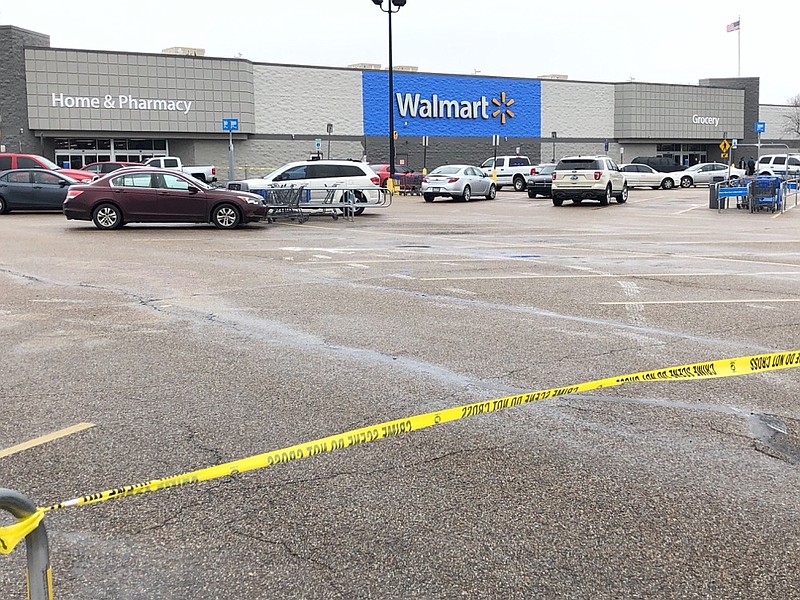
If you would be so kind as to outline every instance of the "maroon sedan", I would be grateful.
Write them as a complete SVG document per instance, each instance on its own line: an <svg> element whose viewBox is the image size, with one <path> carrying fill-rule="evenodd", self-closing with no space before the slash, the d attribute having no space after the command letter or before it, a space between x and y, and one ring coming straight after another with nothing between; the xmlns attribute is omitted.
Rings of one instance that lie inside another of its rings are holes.
<svg viewBox="0 0 800 600"><path fill-rule="evenodd" d="M219 228L234 228L243 223L258 221L265 218L267 209L263 197L250 193L211 187L182 172L156 168L136 167L119 169L90 184L71 185L62 208L67 219L93 221L97 228L106 230L119 228L126 223L140 222L155 223L212 223Z"/></svg>

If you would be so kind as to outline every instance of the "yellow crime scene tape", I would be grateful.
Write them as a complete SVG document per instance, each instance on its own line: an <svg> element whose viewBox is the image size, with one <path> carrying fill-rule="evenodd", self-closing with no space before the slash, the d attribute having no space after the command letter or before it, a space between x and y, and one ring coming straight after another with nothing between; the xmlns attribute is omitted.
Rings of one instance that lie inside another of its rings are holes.
<svg viewBox="0 0 800 600"><path fill-rule="evenodd" d="M0 528L0 553L9 554L14 546L36 527L45 513L65 508L85 505L198 483L284 463L367 443L458 420L565 395L638 382L707 379L735 376L800 367L800 349L784 352L748 356L682 365L606 378L567 386L530 392L472 403L362 427L349 431L186 473L124 486L76 498L38 509L36 513L12 525Z"/></svg>

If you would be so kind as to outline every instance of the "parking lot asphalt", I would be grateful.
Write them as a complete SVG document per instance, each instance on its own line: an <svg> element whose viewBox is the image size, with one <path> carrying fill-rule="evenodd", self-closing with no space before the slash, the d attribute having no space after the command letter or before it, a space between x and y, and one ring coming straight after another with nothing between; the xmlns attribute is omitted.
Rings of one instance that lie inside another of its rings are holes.
<svg viewBox="0 0 800 600"><path fill-rule="evenodd" d="M774 214L708 209L708 189L633 190L626 205L563 205L504 190L493 200L424 202L420 196L399 196L388 209L369 210L352 222L322 217L220 231L208 226L134 225L106 233L51 212L0 215L0 338L3 378L0 394L0 486L18 490L42 506L107 489L173 475L404 416L523 392L700 361L800 348L800 208ZM640 383L554 398L222 479L46 514L56 598L800 598L800 403L800 369L766 373L698 381ZM24 547L0 558L0 598L25 598ZM24 448L17 445L82 423L86 428Z"/></svg>

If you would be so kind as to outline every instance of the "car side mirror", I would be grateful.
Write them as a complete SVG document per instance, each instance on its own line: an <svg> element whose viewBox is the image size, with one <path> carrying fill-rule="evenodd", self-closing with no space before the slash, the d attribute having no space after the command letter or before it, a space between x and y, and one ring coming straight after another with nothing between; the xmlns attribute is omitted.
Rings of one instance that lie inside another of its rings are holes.
<svg viewBox="0 0 800 600"><path fill-rule="evenodd" d="M189 187L188 185L187 191L191 194L196 194L199 192L199 188L191 185Z"/></svg>
<svg viewBox="0 0 800 600"><path fill-rule="evenodd" d="M71 183L65 180L60 180L59 183L60 187L65 187L69 185Z"/></svg>

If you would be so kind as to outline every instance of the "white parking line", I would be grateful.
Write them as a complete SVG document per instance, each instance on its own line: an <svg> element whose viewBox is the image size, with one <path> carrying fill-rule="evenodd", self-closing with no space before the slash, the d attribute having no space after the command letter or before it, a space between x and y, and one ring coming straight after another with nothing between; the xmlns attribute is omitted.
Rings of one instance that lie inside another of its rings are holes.
<svg viewBox="0 0 800 600"><path fill-rule="evenodd" d="M793 271L749 272L707 272L687 273L683 272L673 273L638 273L610 274L544 274L522 273L514 275L482 276L461 276L426 278L420 278L420 281L476 280L535 279L579 279L602 278L643 278L672 277L717 277L740 276L787 275L800 275L800 269Z"/></svg>
<svg viewBox="0 0 800 600"><path fill-rule="evenodd" d="M687 300L665 301L642 301L634 303L622 301L604 302L599 302L598 305L627 305L631 304L648 305L669 305L692 304L717 304L740 303L789 303L800 302L800 298L786 299L772 299L766 298L764 299L739 299L717 300Z"/></svg>

